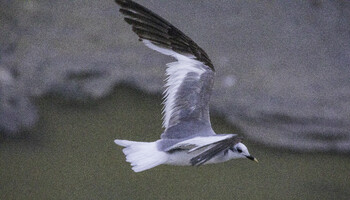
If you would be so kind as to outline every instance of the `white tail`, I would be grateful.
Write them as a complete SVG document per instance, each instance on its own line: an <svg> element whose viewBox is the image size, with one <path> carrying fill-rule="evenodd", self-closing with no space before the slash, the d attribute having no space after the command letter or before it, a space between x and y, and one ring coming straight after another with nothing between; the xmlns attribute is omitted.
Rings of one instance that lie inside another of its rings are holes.
<svg viewBox="0 0 350 200"><path fill-rule="evenodd" d="M166 153L158 150L156 142L139 142L124 140L114 140L115 144L125 147L122 152L124 153L126 157L126 161L131 163L132 169L133 171L138 172L144 171L157 166L166 162L168 157Z"/></svg>

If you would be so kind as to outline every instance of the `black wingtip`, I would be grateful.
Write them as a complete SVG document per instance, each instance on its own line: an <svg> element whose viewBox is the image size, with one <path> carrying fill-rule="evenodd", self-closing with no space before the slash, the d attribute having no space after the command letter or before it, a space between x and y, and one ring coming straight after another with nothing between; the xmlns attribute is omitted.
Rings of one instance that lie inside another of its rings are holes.
<svg viewBox="0 0 350 200"><path fill-rule="evenodd" d="M139 7L140 5L135 2L134 2L131 0L115 0L116 3L120 6L126 8Z"/></svg>
<svg viewBox="0 0 350 200"><path fill-rule="evenodd" d="M126 4L131 2L131 0L115 0L116 3L121 6L126 5Z"/></svg>
<svg viewBox="0 0 350 200"><path fill-rule="evenodd" d="M195 156L197 157L192 158L190 161L191 166L195 166L199 167L200 166L206 162L206 158L205 160L204 158L200 156Z"/></svg>
<svg viewBox="0 0 350 200"><path fill-rule="evenodd" d="M179 30L166 20L161 17L150 10L139 4L130 0L114 0L121 8L119 9L122 14L127 18L125 21L135 27L134 31L139 30L135 33L138 34L141 39L146 39L158 44L158 43L163 44L166 48L171 49L176 52L182 54L189 54L194 56L200 61L206 65L214 71L215 71L214 67L211 61L205 51L198 46L194 41ZM135 19L132 23L131 19Z"/></svg>

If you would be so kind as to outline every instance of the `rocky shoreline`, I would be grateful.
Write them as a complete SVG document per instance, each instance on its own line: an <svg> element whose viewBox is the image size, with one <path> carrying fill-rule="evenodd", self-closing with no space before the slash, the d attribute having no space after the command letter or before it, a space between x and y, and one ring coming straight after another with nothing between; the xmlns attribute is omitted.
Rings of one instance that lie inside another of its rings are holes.
<svg viewBox="0 0 350 200"><path fill-rule="evenodd" d="M216 76L214 92L212 96L212 107L215 112L222 114L228 121L242 129L248 138L271 146L283 147L303 151L327 151L350 152L350 23L350 3L345 1L319 1L315 0L295 2L276 1L272 2L222 1L151 1L139 0L141 4L145 5L167 19L193 39L208 53L216 68ZM142 46L118 13L118 6L112 1L89 2L81 1L30 1L4 1L0 2L0 128L1 132L7 135L30 129L39 120L38 111L32 99L51 93L62 95L72 100L98 99L109 94L116 84L127 83L153 94L162 93L165 65L170 59Z"/></svg>

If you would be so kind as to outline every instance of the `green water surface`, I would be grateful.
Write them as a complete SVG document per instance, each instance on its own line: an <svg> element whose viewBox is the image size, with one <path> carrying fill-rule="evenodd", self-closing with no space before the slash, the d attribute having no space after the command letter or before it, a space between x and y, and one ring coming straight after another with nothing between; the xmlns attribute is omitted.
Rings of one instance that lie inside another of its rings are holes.
<svg viewBox="0 0 350 200"><path fill-rule="evenodd" d="M70 103L58 97L46 97L36 101L40 109L41 119L35 130L17 139L0 138L0 199L131 199L350 199L350 156L325 153L298 153L275 148L270 148L245 140L250 152L259 159L261 163L257 164L246 159L235 160L220 164L195 167L160 166L141 173L134 173L126 162L120 147L114 144L113 140L117 138L135 140L153 141L158 139L161 132L161 97L148 95L131 88L121 86L116 88L114 94L107 98L91 103ZM234 127L226 124L222 118L212 117L213 128L219 133L230 133L238 130Z"/></svg>

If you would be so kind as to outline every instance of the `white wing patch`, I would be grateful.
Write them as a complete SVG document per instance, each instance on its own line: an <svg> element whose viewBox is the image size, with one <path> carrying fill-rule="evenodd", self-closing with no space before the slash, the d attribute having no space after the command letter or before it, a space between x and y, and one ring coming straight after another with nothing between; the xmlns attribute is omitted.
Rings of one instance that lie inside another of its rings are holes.
<svg viewBox="0 0 350 200"><path fill-rule="evenodd" d="M167 75L164 94L164 103L163 114L164 112L163 119L163 128L167 128L172 115L175 104L176 96L179 88L186 77L187 73L196 73L199 81L201 75L207 70L202 66L204 65L202 62L195 60L193 55L183 55L175 52L171 50L159 47L153 44L148 40L143 40L143 43L148 47L163 54L175 57L179 61L170 63L167 64L166 76Z"/></svg>

